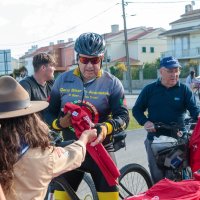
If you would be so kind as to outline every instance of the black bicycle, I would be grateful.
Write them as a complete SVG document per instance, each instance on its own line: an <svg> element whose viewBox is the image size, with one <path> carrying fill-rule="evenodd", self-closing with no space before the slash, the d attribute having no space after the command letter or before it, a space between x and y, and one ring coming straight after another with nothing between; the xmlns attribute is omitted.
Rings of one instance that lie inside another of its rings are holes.
<svg viewBox="0 0 200 200"><path fill-rule="evenodd" d="M45 200L54 200L54 191L55 185L59 186L65 191L67 196L69 196L71 200L98 200L98 198L94 183L93 182L89 175L86 173L85 173L82 181L79 186L78 190L75 192L66 180L66 179L61 176L54 178L49 185L47 193Z"/></svg>
<svg viewBox="0 0 200 200"><path fill-rule="evenodd" d="M127 197L139 194L144 192L148 190L153 184L150 176L147 170L142 166L138 164L134 163L130 163L122 167L120 170L121 176L120 174L119 181L119 193L120 199L124 199ZM124 132L122 132L114 136L114 147L115 151L117 151L125 147L126 147L126 141L125 143L126 133Z"/></svg>
<svg viewBox="0 0 200 200"><path fill-rule="evenodd" d="M189 139L196 124L197 123L191 120L192 119L189 119L185 120L185 125L186 129L184 132L180 131L183 127L175 123L168 124L158 123L154 123L155 129L159 131L162 130L162 131L166 130L171 132L171 136L161 136L157 138L154 138L154 140L151 145L152 150L156 159L157 164L161 169L166 170L170 170L171 172L171 179L175 181L178 181L192 178L192 173L191 169L189 165Z"/></svg>
<svg viewBox="0 0 200 200"><path fill-rule="evenodd" d="M128 164L123 167L120 171L121 174L119 178L119 193L120 199L124 199L124 198L138 194L144 192L149 189L152 185L152 181L148 172L145 168L138 164L132 163L133 164ZM80 185L78 189L79 190L75 192L66 180L61 176L54 178L49 185L49 186L45 200L53 200L54 186L54 184L59 184L72 200L98 200L98 198L95 186L93 181L89 175L86 172ZM113 140L114 144L114 148L116 152L117 151L122 148L124 148L126 143L125 142L126 133L125 132L121 132L120 134L114 136ZM53 131L49 133L53 139L53 144L62 144L62 146L66 146L73 141L68 141L61 143L60 143L62 140L62 136L61 136L57 133Z"/></svg>
<svg viewBox="0 0 200 200"><path fill-rule="evenodd" d="M124 199L124 198L136 195L144 192L148 190L153 184L150 176L148 172L145 168L138 164L134 163L130 164L125 165L121 170L120 169L121 174L119 178L119 193L120 199Z"/></svg>
<svg viewBox="0 0 200 200"><path fill-rule="evenodd" d="M68 195L71 200L98 200L98 198L95 186L93 181L89 174L85 172L83 178L82 182L81 182L77 191L75 192L65 178L61 177L63 176L61 175L55 178L50 182L45 199L46 200L54 200L54 191L55 185L59 185L66 193L67 197ZM63 147L68 145L74 142L74 140L67 141L63 141L63 138L60 132L56 132L51 130L49 133L49 136L51 140L52 145L59 146Z"/></svg>

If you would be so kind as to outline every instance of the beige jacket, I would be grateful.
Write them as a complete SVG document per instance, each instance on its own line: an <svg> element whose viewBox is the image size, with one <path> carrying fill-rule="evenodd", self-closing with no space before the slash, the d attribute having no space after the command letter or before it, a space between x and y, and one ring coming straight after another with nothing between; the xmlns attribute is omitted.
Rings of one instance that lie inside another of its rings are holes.
<svg viewBox="0 0 200 200"><path fill-rule="evenodd" d="M86 149L81 141L76 141L76 142L64 148L58 147L54 147L55 149L52 147L43 151L39 148L29 149L17 163L14 167L14 183L10 194L6 195L6 200L43 200L46 194L47 189L50 182L53 178L63 173L74 169L80 166L83 161L85 157Z"/></svg>

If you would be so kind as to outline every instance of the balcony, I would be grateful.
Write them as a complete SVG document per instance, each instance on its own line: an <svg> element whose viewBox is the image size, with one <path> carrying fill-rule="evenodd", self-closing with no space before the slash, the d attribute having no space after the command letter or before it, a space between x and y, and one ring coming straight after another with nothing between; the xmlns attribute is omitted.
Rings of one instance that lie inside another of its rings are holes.
<svg viewBox="0 0 200 200"><path fill-rule="evenodd" d="M161 53L161 57L172 56L176 57L178 59L187 59L200 58L200 47L198 47L196 48L184 50L180 50L170 51L163 52Z"/></svg>

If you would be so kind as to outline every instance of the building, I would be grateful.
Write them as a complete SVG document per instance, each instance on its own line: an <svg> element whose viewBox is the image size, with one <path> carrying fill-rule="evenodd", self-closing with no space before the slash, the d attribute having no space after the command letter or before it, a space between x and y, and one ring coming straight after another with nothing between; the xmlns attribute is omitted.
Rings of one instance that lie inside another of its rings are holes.
<svg viewBox="0 0 200 200"><path fill-rule="evenodd" d="M5 49L7 50L0 50L0 75L10 74L12 73L11 58L11 50L9 49Z"/></svg>
<svg viewBox="0 0 200 200"><path fill-rule="evenodd" d="M162 56L171 56L177 57L183 66L186 66L188 62L194 61L192 62L200 63L200 9L193 10L193 5L191 5L190 4L185 6L185 13L179 17L181 18L171 23L170 22L171 28L171 30L169 30L159 35L167 37L167 51L162 52Z"/></svg>
<svg viewBox="0 0 200 200"><path fill-rule="evenodd" d="M58 40L56 45L52 42L49 43L49 46L47 46L39 48L36 46L38 48L32 47L27 53L26 51L25 55L19 58L19 63L20 67L25 66L28 71L28 75L32 75L34 72L34 71L32 64L33 56L39 53L46 53L51 55L55 58L56 62L55 71L55 76L61 72L65 71L67 70L74 65L75 65L75 54L73 49L73 45L74 43L72 39L68 39L68 42L64 42L64 40Z"/></svg>
<svg viewBox="0 0 200 200"><path fill-rule="evenodd" d="M130 61L130 65L133 66L143 66L144 63L149 62L149 63L153 62L160 57L160 53L166 50L167 48L167 43L165 38L161 38L159 35L164 32L165 32L165 29L161 28L144 27L142 26L140 27L133 28L127 30L128 44ZM126 63L126 53L125 49L124 30L119 31L119 26L117 25L113 25L111 33L104 34L104 37L106 41L107 49L107 58L109 58L109 66L114 64L117 62L122 62Z"/></svg>

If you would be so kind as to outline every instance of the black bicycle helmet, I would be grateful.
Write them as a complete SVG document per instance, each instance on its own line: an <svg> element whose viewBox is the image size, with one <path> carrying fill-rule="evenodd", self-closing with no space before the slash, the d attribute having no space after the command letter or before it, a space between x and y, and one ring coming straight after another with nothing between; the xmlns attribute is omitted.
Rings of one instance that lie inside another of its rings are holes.
<svg viewBox="0 0 200 200"><path fill-rule="evenodd" d="M78 54L82 54L90 56L100 56L104 54L105 52L105 42L102 36L98 34L94 33L83 33L76 39L75 46L75 50Z"/></svg>

